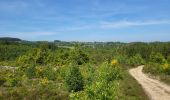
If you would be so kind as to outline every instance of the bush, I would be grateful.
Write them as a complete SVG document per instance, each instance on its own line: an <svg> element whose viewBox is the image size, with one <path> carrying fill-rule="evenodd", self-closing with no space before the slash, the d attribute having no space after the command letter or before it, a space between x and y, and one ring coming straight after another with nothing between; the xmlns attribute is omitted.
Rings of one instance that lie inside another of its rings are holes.
<svg viewBox="0 0 170 100"><path fill-rule="evenodd" d="M13 87L19 85L20 81L18 77L17 77L13 74L9 75L6 79L7 80L6 85L7 86Z"/></svg>
<svg viewBox="0 0 170 100"><path fill-rule="evenodd" d="M137 66L141 65L145 63L144 59L142 58L140 54L137 54L135 55L129 58L131 59L128 60L128 64L133 66Z"/></svg>
<svg viewBox="0 0 170 100"><path fill-rule="evenodd" d="M81 50L79 49L75 49L77 50L73 50L70 57L71 57L71 60L75 63L79 65L81 65L85 63L89 62L89 58L87 54Z"/></svg>
<svg viewBox="0 0 170 100"><path fill-rule="evenodd" d="M29 78L35 78L36 76L36 67L33 65L29 67L26 69L26 76Z"/></svg>
<svg viewBox="0 0 170 100"><path fill-rule="evenodd" d="M48 50L43 50L38 48L33 50L32 50L28 52L27 53L27 54L21 56L17 59L17 63L18 65L33 64L43 65L47 64L47 59L49 54Z"/></svg>
<svg viewBox="0 0 170 100"><path fill-rule="evenodd" d="M115 58L115 60L116 58L119 63L120 64L124 65L127 64L127 57L122 55L117 55L113 57Z"/></svg>
<svg viewBox="0 0 170 100"><path fill-rule="evenodd" d="M71 93L69 97L70 97L71 100L115 100L115 99L117 100L118 97L117 97L120 91L119 86L119 81L122 77L121 71L122 71L118 65L112 65L109 63L103 63L103 64L95 69L93 75L93 79L91 83L92 84L86 84L84 91L74 92Z"/></svg>
<svg viewBox="0 0 170 100"><path fill-rule="evenodd" d="M144 68L144 71L148 73L150 73L154 75L155 75L159 74L163 72L163 69L161 65L157 63L153 63L149 62L151 63L146 64Z"/></svg>
<svg viewBox="0 0 170 100"><path fill-rule="evenodd" d="M5 78L0 78L0 86L4 84L6 82Z"/></svg>
<svg viewBox="0 0 170 100"><path fill-rule="evenodd" d="M43 65L47 63L46 60L47 62L48 52L49 51L41 49L37 49L36 56L35 55L35 60L36 64Z"/></svg>
<svg viewBox="0 0 170 100"><path fill-rule="evenodd" d="M156 53L152 52L150 56L150 57L149 61L153 63L163 64L166 63L166 59L164 57L161 53Z"/></svg>
<svg viewBox="0 0 170 100"><path fill-rule="evenodd" d="M167 58L167 62L170 64L170 54Z"/></svg>
<svg viewBox="0 0 170 100"><path fill-rule="evenodd" d="M69 91L74 91L75 92L79 91L83 89L84 83L82 75L79 70L78 66L72 65L69 66L69 71L65 74L67 74L65 78L65 81Z"/></svg>
<svg viewBox="0 0 170 100"><path fill-rule="evenodd" d="M54 69L55 68L50 67L46 67L48 68L45 68L43 72L43 76L48 78L50 80L56 80L57 76L56 74L57 74Z"/></svg>
<svg viewBox="0 0 170 100"><path fill-rule="evenodd" d="M166 63L165 62L162 66L163 70L165 73L165 74L170 75L170 64Z"/></svg>

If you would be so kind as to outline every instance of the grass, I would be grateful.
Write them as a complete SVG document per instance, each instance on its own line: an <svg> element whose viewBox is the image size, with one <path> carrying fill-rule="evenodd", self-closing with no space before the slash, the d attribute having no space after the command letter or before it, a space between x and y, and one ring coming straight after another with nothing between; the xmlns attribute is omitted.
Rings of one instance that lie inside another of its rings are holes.
<svg viewBox="0 0 170 100"><path fill-rule="evenodd" d="M170 85L170 75L161 74L160 76L160 80L169 85Z"/></svg>
<svg viewBox="0 0 170 100"><path fill-rule="evenodd" d="M163 73L157 74L153 74L149 73L149 77L153 78L154 79L158 80L168 85L170 85L170 75L167 75ZM144 71L144 73L147 73L148 75L148 73Z"/></svg>
<svg viewBox="0 0 170 100"><path fill-rule="evenodd" d="M165 83L169 85L170 85L170 75L169 75L164 72L159 71L159 69L157 68L161 67L155 64L153 65L146 65L143 70L143 72L149 74L149 78L150 77L154 79L160 80L160 81Z"/></svg>
<svg viewBox="0 0 170 100"><path fill-rule="evenodd" d="M149 100L149 98L144 91L140 84L138 84L136 80L129 74L127 70L124 72L125 76L122 81L121 79L120 86L121 92L122 92L120 96L119 97L120 100Z"/></svg>
<svg viewBox="0 0 170 100"><path fill-rule="evenodd" d="M54 85L49 85L44 87L36 86L32 86L34 87L28 86L20 86L16 87L18 86L12 87L0 87L0 100L68 100L68 96L69 94L68 92L63 90L64 89L59 89Z"/></svg>
<svg viewBox="0 0 170 100"><path fill-rule="evenodd" d="M39 99L46 100L55 100L53 99L62 100L68 100L69 98L69 92L65 89L64 85L58 83L60 82L56 81L50 81L50 83L46 86L39 85L39 80L30 80L26 78L23 78L21 86L10 87L0 86L0 100L6 100L4 99L13 100L23 100L21 99L30 100L35 100ZM123 77L121 81L120 79L120 92L118 96L118 100L149 100L147 96L142 88L133 77L129 75L128 70L128 68L122 70ZM3 79L1 79L2 81L0 81L3 84ZM4 75L6 74L2 73L0 75ZM81 69L84 71L86 70Z"/></svg>

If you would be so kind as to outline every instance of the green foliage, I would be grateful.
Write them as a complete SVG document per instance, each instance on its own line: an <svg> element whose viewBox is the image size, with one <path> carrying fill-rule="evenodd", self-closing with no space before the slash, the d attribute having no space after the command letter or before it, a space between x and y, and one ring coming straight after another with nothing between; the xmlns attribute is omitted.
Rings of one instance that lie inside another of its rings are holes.
<svg viewBox="0 0 170 100"><path fill-rule="evenodd" d="M169 56L168 56L166 61L165 57L160 53L151 53L150 58L149 62L150 60L150 62L146 64L144 68L144 72L149 73L160 78L161 80L169 84L170 82L169 78L170 76L170 66L168 62L169 62Z"/></svg>
<svg viewBox="0 0 170 100"><path fill-rule="evenodd" d="M1 91L0 98L2 98L2 100L24 100L22 99L31 100L68 100L68 96L69 94L65 89L63 86L56 82L48 84L47 86L42 86L38 84L36 80L32 81L28 81L26 82L28 87L10 87L9 89L7 88L2 89L7 91Z"/></svg>
<svg viewBox="0 0 170 100"><path fill-rule="evenodd" d="M114 66L107 63L103 63L96 71L95 80L97 81L104 80L108 83L114 80L116 80L121 79L122 75L121 77L121 70L119 66L118 65L114 65Z"/></svg>
<svg viewBox="0 0 170 100"><path fill-rule="evenodd" d="M147 61L148 61L152 52L158 52L160 53L165 57L170 54L170 42L152 42L148 43L138 42L134 42L132 43L128 43L120 47L119 48L118 52L121 54L123 54L129 57L132 56L134 56L136 54L140 54L142 57L143 58Z"/></svg>
<svg viewBox="0 0 170 100"><path fill-rule="evenodd" d="M75 63L79 65L81 65L85 63L89 62L89 58L88 55L79 48L77 48L71 52L71 54L70 59Z"/></svg>
<svg viewBox="0 0 170 100"><path fill-rule="evenodd" d="M149 100L149 98L146 94L141 85L139 84L138 83L129 73L128 70L123 70L123 72L122 72L124 77L122 78L124 79L120 80L120 85L119 83L120 87L120 91L118 95L118 99L116 100Z"/></svg>
<svg viewBox="0 0 170 100"><path fill-rule="evenodd" d="M127 57L122 55L115 55L114 58L118 60L119 64L124 65L126 65L128 61Z"/></svg>
<svg viewBox="0 0 170 100"><path fill-rule="evenodd" d="M29 99L33 100L42 99L55 99L60 100L64 99L69 99L68 96L72 99L83 100L108 100L113 99L117 100L132 99L136 100L137 99L142 100L142 96L140 91L143 91L133 82L135 81L130 79L125 73L126 67L122 68L121 66L137 66L143 64L148 63L145 68L149 72L156 74L160 74L168 76L170 71L169 65L170 61L168 56L170 53L170 43L161 43L157 42L151 43L142 43L138 42L134 43L104 42L90 42L86 43L70 42L57 41L53 43L54 42L32 42L22 41L20 42L8 42L0 43L0 65L10 65L18 67L15 71L11 70L5 71L0 70L0 83L1 87L0 92L0 97L4 97L6 99ZM76 64L74 65L67 66L71 63ZM154 54L150 52L152 52L157 52ZM102 63L106 61L108 63ZM128 82L130 84L125 84ZM167 60L166 62L165 57Z"/></svg>
<svg viewBox="0 0 170 100"><path fill-rule="evenodd" d="M167 66L169 66L166 59L165 58L161 53L156 53L152 52L150 56L149 63L147 63L144 69L145 72L150 73L154 75L158 75L162 73L167 74L169 73L169 67Z"/></svg>
<svg viewBox="0 0 170 100"><path fill-rule="evenodd" d="M20 56L17 61L19 65L32 64L44 65L47 64L48 51L37 48L38 49L35 49L30 51L25 55Z"/></svg>
<svg viewBox="0 0 170 100"><path fill-rule="evenodd" d="M94 79L91 85L87 86L85 91L86 91L87 94L89 98L96 100L97 99L103 100L104 98L104 100L111 99L115 99L118 92L119 92L119 87L118 89L119 85L118 86L119 82L115 80L118 80L122 78L121 72L121 68L120 70L119 66L112 66L106 63L103 64L103 65L98 68L95 72L94 77Z"/></svg>
<svg viewBox="0 0 170 100"><path fill-rule="evenodd" d="M29 67L27 67L26 72L26 76L29 78L35 78L36 76L36 67L33 65Z"/></svg>
<svg viewBox="0 0 170 100"><path fill-rule="evenodd" d="M163 69L166 75L170 75L170 64L166 63L163 65L162 64L163 68Z"/></svg>
<svg viewBox="0 0 170 100"><path fill-rule="evenodd" d="M8 77L12 74L10 73L14 73L10 70L6 69L0 69L0 87L2 84L2 86L8 81L6 80L10 78Z"/></svg>
<svg viewBox="0 0 170 100"><path fill-rule="evenodd" d="M4 78L0 78L0 86L4 84L6 81Z"/></svg>
<svg viewBox="0 0 170 100"><path fill-rule="evenodd" d="M170 54L167 58L167 62L170 64Z"/></svg>
<svg viewBox="0 0 170 100"><path fill-rule="evenodd" d="M46 64L46 60L48 55L48 51L46 51L42 49L37 49L37 53L35 57L35 62L38 64L43 65L41 64Z"/></svg>
<svg viewBox="0 0 170 100"><path fill-rule="evenodd" d="M16 86L20 84L20 80L19 77L15 77L17 76L13 74L10 74L6 79L6 84L4 85L12 87Z"/></svg>
<svg viewBox="0 0 170 100"><path fill-rule="evenodd" d="M149 64L145 65L144 70L145 72L150 73L154 75L157 75L163 72L163 69L161 65L157 63L147 63Z"/></svg>
<svg viewBox="0 0 170 100"><path fill-rule="evenodd" d="M48 78L50 80L56 80L57 76L57 72L55 71L53 67L48 67L50 66L46 67L43 71L43 76Z"/></svg>
<svg viewBox="0 0 170 100"><path fill-rule="evenodd" d="M17 64L20 65L33 64L35 63L34 58L31 54L27 54L29 55L24 55L20 56L17 60Z"/></svg>
<svg viewBox="0 0 170 100"><path fill-rule="evenodd" d="M67 74L66 72L65 81L69 91L73 91L76 92L82 90L83 90L84 84L83 78L79 70L78 66L74 65L70 65L69 68L69 70Z"/></svg>
<svg viewBox="0 0 170 100"><path fill-rule="evenodd" d="M148 61L155 63L162 64L166 63L166 59L164 57L161 53L156 53L152 52L150 56L150 60Z"/></svg>
<svg viewBox="0 0 170 100"><path fill-rule="evenodd" d="M118 94L119 94L119 80L122 79L121 68L118 66L111 66L111 65L107 63L103 63L101 66L97 67L97 68L94 72L91 84L86 84L86 85L83 92L71 93L70 96L71 99L84 100L111 100L116 99Z"/></svg>
<svg viewBox="0 0 170 100"><path fill-rule="evenodd" d="M1 45L0 43L0 61L9 61L10 59L10 61L14 60L21 55L25 54L27 50L32 49L30 47L23 45L16 45L10 44L12 45L8 44L10 45L5 44L7 45Z"/></svg>
<svg viewBox="0 0 170 100"><path fill-rule="evenodd" d="M88 85L92 84L92 83L94 79L94 73L96 68L95 67L95 66L89 64L86 66L80 67L82 68L81 71L85 80L85 84Z"/></svg>
<svg viewBox="0 0 170 100"><path fill-rule="evenodd" d="M145 62L143 58L142 58L140 54L137 54L129 58L128 63L129 65L136 66L143 65Z"/></svg>
<svg viewBox="0 0 170 100"><path fill-rule="evenodd" d="M116 99L117 94L118 96L119 88L118 90L119 85L118 82L115 82L108 84L105 82L96 82L94 83L90 86L86 88L86 92L88 96L88 98L95 100L111 100Z"/></svg>

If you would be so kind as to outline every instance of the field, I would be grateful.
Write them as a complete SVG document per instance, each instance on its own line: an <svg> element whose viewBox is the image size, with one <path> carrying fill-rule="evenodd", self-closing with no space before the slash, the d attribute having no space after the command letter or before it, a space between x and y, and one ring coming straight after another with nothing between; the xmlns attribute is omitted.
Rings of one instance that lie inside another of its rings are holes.
<svg viewBox="0 0 170 100"><path fill-rule="evenodd" d="M5 100L47 100L69 100L67 99L76 100L148 100L148 97L142 88L132 76L128 72L129 69L136 67L140 65L146 65L144 68L144 72L150 74L154 76L160 76L162 80L168 83L170 79L170 42L157 42L147 43L137 42L131 43L109 42L63 42L65 41L45 42L13 41L9 41L1 40L0 45L0 99Z"/></svg>

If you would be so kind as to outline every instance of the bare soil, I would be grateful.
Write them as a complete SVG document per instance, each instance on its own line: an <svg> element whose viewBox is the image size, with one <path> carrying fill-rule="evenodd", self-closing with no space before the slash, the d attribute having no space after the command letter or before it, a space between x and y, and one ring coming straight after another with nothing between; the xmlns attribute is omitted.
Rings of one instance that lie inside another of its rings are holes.
<svg viewBox="0 0 170 100"><path fill-rule="evenodd" d="M141 83L141 85L151 100L170 100L170 86L167 85L155 79L153 79L148 76L142 72L142 70L144 66L138 66L140 67L134 68L129 70L129 73L137 80L140 85Z"/></svg>

